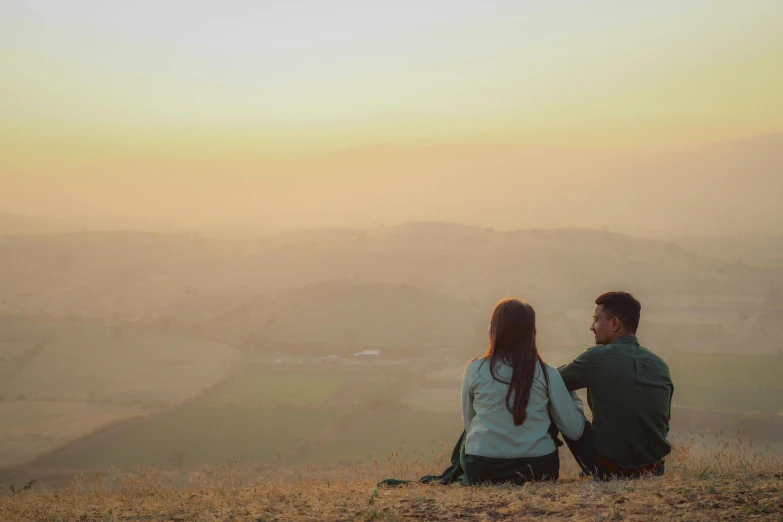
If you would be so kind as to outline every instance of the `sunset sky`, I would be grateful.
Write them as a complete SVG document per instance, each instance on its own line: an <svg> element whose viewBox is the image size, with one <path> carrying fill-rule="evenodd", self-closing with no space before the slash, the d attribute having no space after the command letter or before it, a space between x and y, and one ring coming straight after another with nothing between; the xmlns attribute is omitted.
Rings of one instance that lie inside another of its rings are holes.
<svg viewBox="0 0 783 522"><path fill-rule="evenodd" d="M120 164L128 176L149 176L150 164L182 176L183 162L208 161L225 175L232 167L389 144L413 148L449 144L608 149L680 149L783 131L783 1L687 0L651 2L606 1L418 1L370 2L356 0L263 2L246 0L109 2L94 0L6 0L0 4L0 181L7 187L0 196L0 210L24 211L36 187L55 181L66 185L107 176ZM44 205L56 198L32 199L27 206ZM275 178L274 169L264 169L257 177Z"/></svg>

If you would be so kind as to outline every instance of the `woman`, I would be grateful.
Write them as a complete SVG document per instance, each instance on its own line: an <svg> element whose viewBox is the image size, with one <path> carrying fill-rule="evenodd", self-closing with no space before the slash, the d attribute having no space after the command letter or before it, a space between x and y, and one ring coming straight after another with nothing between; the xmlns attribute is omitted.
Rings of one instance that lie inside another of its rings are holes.
<svg viewBox="0 0 783 522"><path fill-rule="evenodd" d="M493 313L489 329L489 346L485 355L469 363L464 375L462 387L463 422L466 432L461 464L469 484L514 482L519 483L542 480L556 480L559 476L559 458L556 444L548 431L552 420L566 438L576 440L580 438L585 424L581 401L574 395L569 394L557 370L542 361L536 346L535 312L530 305L516 299L506 299L498 303Z"/></svg>

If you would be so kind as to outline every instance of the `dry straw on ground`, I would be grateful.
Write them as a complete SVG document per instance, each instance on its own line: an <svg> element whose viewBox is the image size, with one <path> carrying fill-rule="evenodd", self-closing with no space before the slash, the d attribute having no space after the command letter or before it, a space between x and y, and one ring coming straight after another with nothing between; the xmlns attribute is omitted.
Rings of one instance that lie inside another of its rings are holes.
<svg viewBox="0 0 783 522"><path fill-rule="evenodd" d="M196 476L188 486L177 486L159 473L147 471L114 479L109 490L99 482L77 478L61 490L17 492L0 498L0 520L158 521L236 520L251 521L296 520L330 521L369 520L388 521L417 520L449 521L542 520L783 520L783 458L769 450L755 448L749 441L699 438L679 441L667 462L667 474L663 477L601 483L578 477L569 459L564 455L564 477L557 483L479 487L410 485L395 489L378 489L374 483L385 476L414 476L444 464L440 462L399 462L393 454L383 466L350 470L338 476L313 471L285 479L271 480L253 475L249 469L229 466L222 470Z"/></svg>

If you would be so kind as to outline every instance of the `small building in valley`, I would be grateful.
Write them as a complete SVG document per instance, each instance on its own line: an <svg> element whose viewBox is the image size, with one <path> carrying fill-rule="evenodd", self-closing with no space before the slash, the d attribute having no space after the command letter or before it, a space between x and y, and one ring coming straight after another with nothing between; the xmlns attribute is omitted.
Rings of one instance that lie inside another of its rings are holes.
<svg viewBox="0 0 783 522"><path fill-rule="evenodd" d="M379 350L363 350L363 351L355 353L354 352L354 356L358 357L367 356L377 356L381 355Z"/></svg>

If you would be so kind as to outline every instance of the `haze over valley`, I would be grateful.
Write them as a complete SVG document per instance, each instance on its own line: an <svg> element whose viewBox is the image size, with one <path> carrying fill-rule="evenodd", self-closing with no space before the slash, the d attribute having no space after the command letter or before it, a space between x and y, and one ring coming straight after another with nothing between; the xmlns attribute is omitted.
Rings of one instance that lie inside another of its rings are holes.
<svg viewBox="0 0 783 522"><path fill-rule="evenodd" d="M500 296L513 295L528 299L539 313L539 344L546 361L561 365L593 343L589 327L593 298L605 289L630 289L643 302L642 340L670 363L676 384L673 430L677 435L745 429L757 440L778 444L783 430L778 373L783 367L783 290L783 235L685 235L673 232L669 239L653 239L588 228L501 230L442 222L412 222L383 228L335 228L231 238L198 232L99 231L7 234L0 239L2 398L2 463L8 477L63 476L74 472L153 467L184 472L237 460L277 469L315 466L365 465L405 445L405 455L438 451L460 431L459 388L465 361L484 352L489 311ZM393 429L372 430L389 422Z"/></svg>

